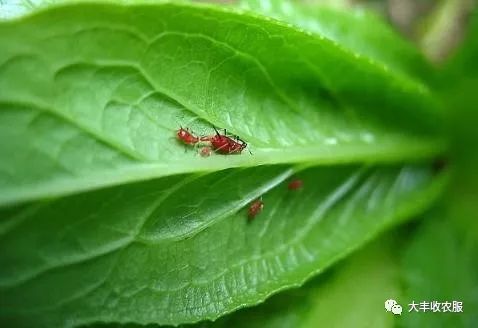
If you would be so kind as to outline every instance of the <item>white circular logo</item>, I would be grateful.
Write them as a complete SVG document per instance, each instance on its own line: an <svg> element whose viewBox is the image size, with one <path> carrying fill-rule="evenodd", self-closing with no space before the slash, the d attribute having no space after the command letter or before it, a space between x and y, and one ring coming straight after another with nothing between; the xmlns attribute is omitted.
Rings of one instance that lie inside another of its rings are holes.
<svg viewBox="0 0 478 328"><path fill-rule="evenodd" d="M392 311L392 307L398 303L393 299L390 299L385 301L385 310L386 308L387 312L391 312Z"/></svg>
<svg viewBox="0 0 478 328"><path fill-rule="evenodd" d="M398 304L396 304L392 306L391 311L393 314L397 315L401 315L402 311L402 307Z"/></svg>

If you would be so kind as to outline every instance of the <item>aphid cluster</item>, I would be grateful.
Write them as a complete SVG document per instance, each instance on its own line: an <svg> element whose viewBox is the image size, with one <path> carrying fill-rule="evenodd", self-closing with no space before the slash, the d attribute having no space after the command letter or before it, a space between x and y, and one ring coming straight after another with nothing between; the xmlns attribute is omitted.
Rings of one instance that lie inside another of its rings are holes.
<svg viewBox="0 0 478 328"><path fill-rule="evenodd" d="M239 154L247 147L247 143L245 142L237 136L228 136L226 131L224 128L224 134L220 134L218 130L214 128L216 134L211 136L202 137L201 140L210 142L212 146L215 151L221 154Z"/></svg>
<svg viewBox="0 0 478 328"><path fill-rule="evenodd" d="M247 147L247 143L235 135L228 135L224 128L224 134L220 134L218 130L214 127L215 134L207 136L196 136L187 128L185 129L181 127L176 134L177 138L186 145L195 146L201 143L209 143L211 147L207 146L202 147L199 153L202 157L207 157L211 155L212 151L225 155L237 154L241 154L243 150Z"/></svg>
<svg viewBox="0 0 478 328"><path fill-rule="evenodd" d="M202 144L199 154L203 157L208 157L214 152L225 155L237 154L241 154L243 150L247 148L247 143L235 135L228 135L226 130L224 128L224 134L222 134L214 127L215 134L211 135L200 136L194 135L194 133L187 128L185 129L181 127L176 134L178 140L189 146L197 146ZM253 220L257 215L261 213L264 207L264 203L261 198L255 200L249 205L248 212L248 216L249 220ZM303 181L299 179L294 179L288 183L288 189L292 191L301 189L303 185Z"/></svg>

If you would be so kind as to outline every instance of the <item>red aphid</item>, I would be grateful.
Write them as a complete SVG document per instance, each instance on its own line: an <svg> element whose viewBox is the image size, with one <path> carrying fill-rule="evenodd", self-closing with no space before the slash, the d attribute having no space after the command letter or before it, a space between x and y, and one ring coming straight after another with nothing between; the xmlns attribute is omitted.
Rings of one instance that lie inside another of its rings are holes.
<svg viewBox="0 0 478 328"><path fill-rule="evenodd" d="M250 205L248 211L248 217L251 221L253 219L263 210L264 204L261 199L260 199L253 201Z"/></svg>
<svg viewBox="0 0 478 328"><path fill-rule="evenodd" d="M291 190L296 190L301 189L303 185L303 181L299 179L293 179L288 185L288 189Z"/></svg>
<svg viewBox="0 0 478 328"><path fill-rule="evenodd" d="M184 143L185 144L189 145L193 145L199 142L199 137L193 135L192 132L189 131L189 129L185 129L181 127L177 132L176 134L178 139Z"/></svg>
<svg viewBox="0 0 478 328"><path fill-rule="evenodd" d="M210 147L202 147L200 151L200 155L203 157L209 157L211 155L212 151Z"/></svg>
<svg viewBox="0 0 478 328"><path fill-rule="evenodd" d="M223 135L218 132L216 128L214 128L216 135L213 136L201 137L200 141L210 141L212 146L217 153L224 154L239 154L247 147L247 143L237 137L233 138L226 136L228 135Z"/></svg>

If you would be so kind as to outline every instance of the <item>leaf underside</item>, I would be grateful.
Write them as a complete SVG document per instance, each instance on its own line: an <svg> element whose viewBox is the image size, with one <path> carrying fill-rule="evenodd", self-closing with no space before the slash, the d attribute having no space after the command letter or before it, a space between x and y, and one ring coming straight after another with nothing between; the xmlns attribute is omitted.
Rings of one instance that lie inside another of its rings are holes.
<svg viewBox="0 0 478 328"><path fill-rule="evenodd" d="M383 162L430 157L443 150L443 141L437 134L441 125L436 105L431 94L424 85L348 51L328 40L261 18L203 6L169 4L128 6L80 4L51 9L13 21L0 22L0 139L10 141L0 144L0 204L16 203L27 200L56 196L113 185L181 173L211 171L232 167L267 164L312 162L316 163ZM227 129L247 141L254 157L247 152L239 156L216 156L206 159L184 151L174 139L174 133L181 125L192 128L197 134L213 134L211 124Z"/></svg>
<svg viewBox="0 0 478 328"><path fill-rule="evenodd" d="M0 210L0 249L9 250L0 254L0 322L15 326L73 327L98 322L132 322L176 325L217 318L236 309L257 304L279 290L300 285L385 230L424 210L442 190L446 176L437 175L427 163L444 149L440 108L423 82L321 36L251 14L210 6L166 3L123 6L104 4L78 4L49 8L15 20L0 21L0 139L0 175L0 205L20 205ZM196 149L179 144L174 137L179 126L190 128L199 135L213 134L213 126L224 128L246 140L251 153L201 158ZM264 210L252 221L247 220L248 204L262 195ZM294 176L304 181L303 189L291 191L286 186Z"/></svg>
<svg viewBox="0 0 478 328"><path fill-rule="evenodd" d="M290 169L282 167L268 167L233 170L198 176L177 176L68 197L29 208L8 219L6 226L1 226L0 248L10 250L0 256L1 318L14 318L26 324L34 322L46 326L68 326L103 321L174 324L215 318L244 305L257 303L275 291L300 284L314 273L320 271L381 231L423 209L441 188L439 183L429 184L433 176L429 169L420 166L372 168L347 166L315 168L296 173L306 184L302 190L291 192L284 181L291 173ZM262 196L266 207L253 222L247 222L247 208L240 208L266 190L271 190ZM211 194L200 192L205 184L210 185Z"/></svg>

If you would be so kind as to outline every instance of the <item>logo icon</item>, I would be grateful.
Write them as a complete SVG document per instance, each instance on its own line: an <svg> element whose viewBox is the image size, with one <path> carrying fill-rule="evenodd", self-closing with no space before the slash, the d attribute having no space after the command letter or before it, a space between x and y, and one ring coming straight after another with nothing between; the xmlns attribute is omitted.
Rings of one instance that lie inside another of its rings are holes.
<svg viewBox="0 0 478 328"><path fill-rule="evenodd" d="M392 299L390 299L385 301L385 308L387 312L391 312L395 315L401 315L402 311L402 309L401 305L398 304L396 300Z"/></svg>

